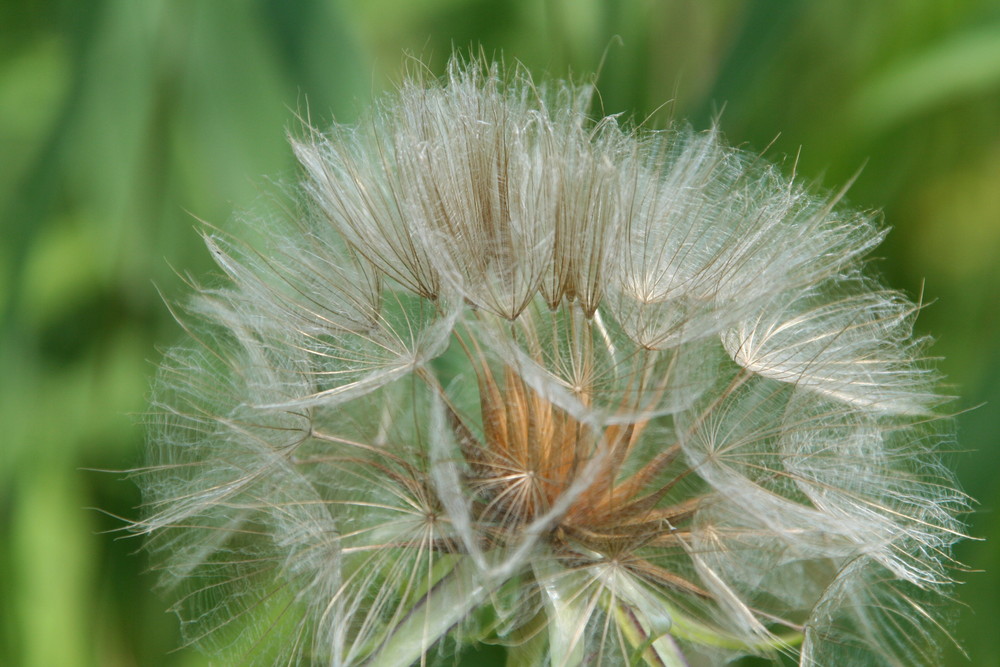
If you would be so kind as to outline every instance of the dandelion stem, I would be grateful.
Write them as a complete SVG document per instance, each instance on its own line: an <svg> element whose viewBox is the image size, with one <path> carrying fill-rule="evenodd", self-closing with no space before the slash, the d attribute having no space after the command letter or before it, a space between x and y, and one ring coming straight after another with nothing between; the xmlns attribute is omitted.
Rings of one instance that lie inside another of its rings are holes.
<svg viewBox="0 0 1000 667"><path fill-rule="evenodd" d="M449 574L444 577L419 600L412 607L400 623L391 630L380 648L368 664L372 667L395 667L412 664L423 656L429 648L461 621L482 601L488 590L482 575L470 560L462 559Z"/></svg>

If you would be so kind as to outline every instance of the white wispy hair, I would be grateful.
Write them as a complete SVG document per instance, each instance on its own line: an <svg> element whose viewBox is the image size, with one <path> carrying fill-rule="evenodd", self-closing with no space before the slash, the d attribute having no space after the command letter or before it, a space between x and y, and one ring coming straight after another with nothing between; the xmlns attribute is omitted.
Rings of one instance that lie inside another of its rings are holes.
<svg viewBox="0 0 1000 667"><path fill-rule="evenodd" d="M962 537L958 516L968 505L937 453L949 440L948 421L935 416L937 379L910 330L917 307L864 275L863 258L884 236L869 215L851 212L787 179L759 157L725 146L716 130L640 131L588 114L591 89L564 83L536 86L521 69L455 60L442 83L418 71L359 124L292 140L305 177L287 221L261 221L256 247L214 231L205 240L226 278L220 287L200 287L182 320L192 342L167 353L155 385L149 432L153 463L135 473L145 492L146 517L133 525L162 561L164 585L175 590L187 638L241 662L398 665L427 662L477 642L505 643L513 664L714 664L743 655L794 655L801 665L932 664L954 541Z"/></svg>

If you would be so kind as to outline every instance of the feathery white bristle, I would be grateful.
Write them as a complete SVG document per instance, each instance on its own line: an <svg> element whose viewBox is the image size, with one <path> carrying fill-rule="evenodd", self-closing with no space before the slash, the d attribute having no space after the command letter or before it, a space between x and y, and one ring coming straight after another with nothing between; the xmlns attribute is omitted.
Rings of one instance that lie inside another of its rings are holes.
<svg viewBox="0 0 1000 667"><path fill-rule="evenodd" d="M537 87L522 69L454 60L445 81L414 75L358 124L292 140L305 177L289 222L258 221L261 243L254 247L213 231L205 240L225 278L219 286L200 288L181 320L192 341L167 353L155 385L150 420L151 465L135 474L144 491L146 517L133 525L161 560L164 585L175 589L186 640L219 650L228 662L268 664L428 664L447 642L507 642L514 664L717 664L742 655L795 655L802 665L933 664L937 604L950 583L948 548L963 535L957 516L968 505L936 452L948 439L948 422L934 418L937 378L912 333L915 305L864 277L863 258L884 236L870 216L843 210L835 197L808 192L758 157L724 145L718 130L633 131L615 118L589 118L590 88L561 83Z"/></svg>

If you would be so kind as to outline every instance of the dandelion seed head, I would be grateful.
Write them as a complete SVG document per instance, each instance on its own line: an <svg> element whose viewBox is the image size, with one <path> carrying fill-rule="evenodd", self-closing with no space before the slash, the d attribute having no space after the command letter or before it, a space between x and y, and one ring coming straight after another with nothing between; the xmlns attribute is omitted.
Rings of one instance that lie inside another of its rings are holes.
<svg viewBox="0 0 1000 667"><path fill-rule="evenodd" d="M931 664L942 625L935 619L951 583L949 547L963 535L958 516L968 505L937 453L950 436L924 341L911 334L917 306L866 276L862 259L884 236L872 218L790 181L773 164L726 145L717 129L635 130L615 117L590 117L591 88L565 83L535 84L523 70L476 60L452 62L442 82L417 72L353 127L311 130L291 142L304 176L287 220L259 222L259 246L213 231L205 240L224 277L219 287L199 287L181 319L190 340L167 353L155 385L150 419L151 466L138 472L147 514L133 525L162 563L163 585L173 591L187 640L245 662L264 664L427 664L452 641L505 643L514 658L541 664L712 664L745 655L794 655L801 665Z"/></svg>

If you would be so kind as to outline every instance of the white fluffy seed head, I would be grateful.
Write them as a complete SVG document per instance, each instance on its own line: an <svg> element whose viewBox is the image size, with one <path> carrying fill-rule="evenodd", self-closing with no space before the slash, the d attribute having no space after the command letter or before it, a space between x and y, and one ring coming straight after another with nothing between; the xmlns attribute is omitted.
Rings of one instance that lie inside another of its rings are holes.
<svg viewBox="0 0 1000 667"><path fill-rule="evenodd" d="M265 243L254 248L216 232L205 239L226 279L221 287L199 289L184 323L192 342L168 353L157 379L150 418L151 466L139 472L148 514L134 525L160 557L190 641L214 647L241 662L349 665L424 662L443 640L508 642L514 659L561 665L714 662L744 654L797 656L802 665L932 663L938 596L949 586L948 549L962 535L956 516L967 504L937 457L948 423L933 418L936 379L911 332L916 307L864 277L861 260L883 237L870 217L837 208L836 199L810 193L756 157L724 145L717 130L640 132L586 114L591 90L567 84L536 86L522 70L454 61L444 82L415 75L358 124L292 141L305 173L294 220L260 223Z"/></svg>

